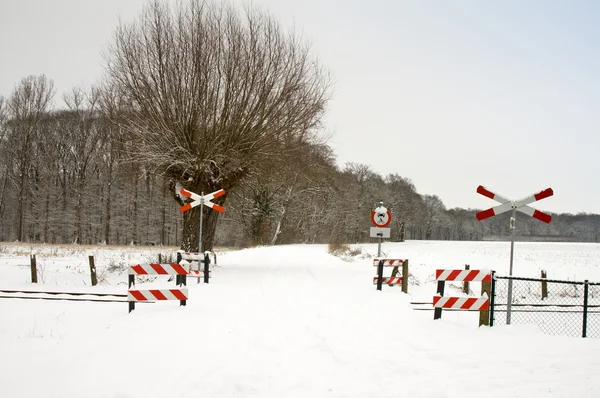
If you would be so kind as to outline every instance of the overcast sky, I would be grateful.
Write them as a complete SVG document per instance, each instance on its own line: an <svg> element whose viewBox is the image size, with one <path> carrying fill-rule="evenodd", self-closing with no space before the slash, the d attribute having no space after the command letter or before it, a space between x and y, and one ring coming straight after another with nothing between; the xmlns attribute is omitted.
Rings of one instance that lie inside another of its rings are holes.
<svg viewBox="0 0 600 398"><path fill-rule="evenodd" d="M367 164L379 174L397 173L412 180L420 194L437 194L448 208L488 208L496 203L475 193L480 184L514 200L551 186L556 195L532 206L548 211L600 213L600 8L598 1L454 1L254 0L254 4L270 11L282 24L302 32L312 44L316 55L335 77L335 91L325 123L341 168L347 161ZM58 95L79 84L91 85L102 77L101 49L108 44L120 17L126 21L136 18L145 0L1 0L0 5L0 94L8 96L17 82L26 75L43 73L54 80Z"/></svg>

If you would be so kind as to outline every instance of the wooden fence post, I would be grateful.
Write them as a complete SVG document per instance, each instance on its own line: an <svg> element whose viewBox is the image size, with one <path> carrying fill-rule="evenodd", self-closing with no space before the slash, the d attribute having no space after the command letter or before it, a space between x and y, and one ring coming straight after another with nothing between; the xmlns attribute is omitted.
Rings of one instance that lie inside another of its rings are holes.
<svg viewBox="0 0 600 398"><path fill-rule="evenodd" d="M409 260L407 259L403 261L402 268L402 292L407 293L408 293L408 289L409 269Z"/></svg>
<svg viewBox="0 0 600 398"><path fill-rule="evenodd" d="M488 303L491 303L491 290L492 282L482 282L481 293L482 297L485 293L486 294L488 298ZM480 311L479 327L480 325L489 326L490 315L490 311L488 310L482 310L484 311Z"/></svg>
<svg viewBox="0 0 600 398"><path fill-rule="evenodd" d="M30 255L31 273L31 279L32 283L38 283L37 272L36 256L34 255Z"/></svg>
<svg viewBox="0 0 600 398"><path fill-rule="evenodd" d="M548 281L544 280L541 282L542 296L542 300L546 298L548 298L548 293L547 282ZM541 273L541 277L542 279L546 279L547 278L547 274L545 270L542 270Z"/></svg>
<svg viewBox="0 0 600 398"><path fill-rule="evenodd" d="M91 274L91 280L92 286L96 286L97 284L97 278L96 269L94 261L94 256L89 256L89 263Z"/></svg>
<svg viewBox="0 0 600 398"><path fill-rule="evenodd" d="M463 292L468 295L469 293L469 283L468 281L464 281L463 284ZM466 264L465 266L465 270L470 270L470 265Z"/></svg>
<svg viewBox="0 0 600 398"><path fill-rule="evenodd" d="M162 264L162 253L158 253L158 263L161 264Z"/></svg>

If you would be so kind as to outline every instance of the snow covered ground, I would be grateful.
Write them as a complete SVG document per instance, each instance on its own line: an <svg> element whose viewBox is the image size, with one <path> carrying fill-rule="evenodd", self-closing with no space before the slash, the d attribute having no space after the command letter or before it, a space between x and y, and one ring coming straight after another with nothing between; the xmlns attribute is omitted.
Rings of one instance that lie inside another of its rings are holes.
<svg viewBox="0 0 600 398"><path fill-rule="evenodd" d="M177 301L138 305L130 315L126 303L106 303L0 299L0 392L3 397L107 398L200 397L503 397L599 397L600 389L595 378L600 371L600 340L547 335L531 324L477 328L477 313L445 312L442 320L432 321L433 312L412 310L410 300L430 300L435 291L434 271L438 268L451 268L494 269L500 274L508 274L510 244L505 242L410 242L382 245L387 258L409 258L412 277L408 295L386 286L379 293L372 283L377 245L360 245L364 254L346 262L327 253L327 245L293 245L232 251L220 254L209 284L189 282L190 298L186 307L179 307ZM152 249L96 247L80 248L0 244L0 289L58 290L126 293L127 272L118 270L136 262L156 262L158 253L174 253L165 247ZM549 278L600 281L600 244L516 243L514 275L536 277L545 268ZM88 255L94 255L103 284L90 287ZM30 284L29 254L36 254L42 283ZM161 276L145 285L171 287L175 285Z"/></svg>

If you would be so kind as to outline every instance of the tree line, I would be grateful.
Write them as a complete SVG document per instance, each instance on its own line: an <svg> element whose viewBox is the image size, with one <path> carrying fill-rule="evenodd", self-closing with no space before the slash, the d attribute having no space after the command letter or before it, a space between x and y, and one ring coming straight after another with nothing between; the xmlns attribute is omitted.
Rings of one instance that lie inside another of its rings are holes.
<svg viewBox="0 0 600 398"><path fill-rule="evenodd" d="M115 112L114 101L100 90L77 88L62 96L63 107L53 110L55 99L52 80L42 75L23 78L9 96L0 98L0 240L49 243L182 245L183 216L178 211L180 204L174 199L177 187L169 178L131 160L129 148L137 145L136 140L126 134L110 115ZM370 213L380 200L392 212L391 239L460 240L507 239L510 233L508 213L480 222L475 219L476 209L447 209L438 196L420 195L411 180L398 174L382 176L366 165L350 163L341 168L337 166L333 150L326 143L310 142L294 147L292 157L263 162L242 182L229 190L226 210L216 228L215 245L236 247L297 243L353 243L369 241ZM517 231L521 239L597 242L600 235L600 214L553 214L552 224L545 224L525 216L517 217Z"/></svg>
<svg viewBox="0 0 600 398"><path fill-rule="evenodd" d="M412 181L399 172L382 177L367 165L350 163L338 168L334 153L323 134L322 119L332 92L332 76L317 60L308 43L297 33L284 31L269 13L249 5L240 10L230 4L199 0L175 2L151 0L134 23L121 22L105 55L106 77L94 87L77 87L57 98L52 80L44 75L28 76L16 83L13 91L0 98L0 241L177 245L186 250L198 250L200 211L203 215L202 248L207 251L215 245L234 246L270 245L289 243L352 243L369 241L370 212L380 200L392 213L392 240L421 239L470 240L505 239L509 234L507 214L477 223L474 209L447 209L437 195L419 195ZM550 226L522 217L518 219L517 233L531 239L598 241L600 222L597 215L556 215ZM224 188L228 193L215 201L227 209L222 215L201 205L180 215L178 209L187 199L178 192L182 188L201 194Z"/></svg>

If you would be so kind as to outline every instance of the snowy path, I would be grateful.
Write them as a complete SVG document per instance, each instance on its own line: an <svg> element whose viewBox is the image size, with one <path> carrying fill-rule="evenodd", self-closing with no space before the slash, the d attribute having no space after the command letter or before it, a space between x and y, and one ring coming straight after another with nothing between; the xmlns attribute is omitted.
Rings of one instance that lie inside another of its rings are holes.
<svg viewBox="0 0 600 398"><path fill-rule="evenodd" d="M124 304L105 304L0 300L0 385L8 397L64 398L97 397L107 398L154 397L433 397L437 398L494 397L600 397L594 380L600 367L600 341L545 336L529 327L477 328L474 314L447 314L442 321L432 322L432 312L414 312L408 304L409 298L393 287L378 293L370 282L375 270L367 260L349 264L327 254L324 246L288 246L231 252L219 259L210 284L188 283L191 297L186 308L173 303L141 304L129 315Z"/></svg>

